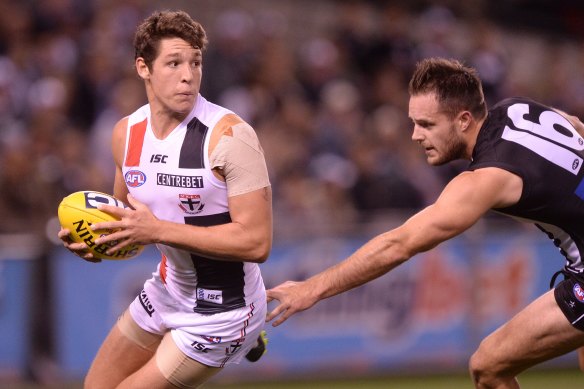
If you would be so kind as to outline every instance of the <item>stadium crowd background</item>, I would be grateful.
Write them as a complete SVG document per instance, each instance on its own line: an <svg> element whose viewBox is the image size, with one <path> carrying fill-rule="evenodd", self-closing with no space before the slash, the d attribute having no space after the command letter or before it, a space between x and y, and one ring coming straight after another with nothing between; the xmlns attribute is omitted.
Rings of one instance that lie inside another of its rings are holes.
<svg viewBox="0 0 584 389"><path fill-rule="evenodd" d="M408 213L433 201L443 186L464 164L434 168L427 166L423 152L410 139L412 126L407 116L407 82L417 59L432 56L455 57L477 68L483 80L488 104L511 95L529 96L584 118L584 6L578 1L507 1L501 4L485 0L461 1L247 1L45 0L0 1L0 234L36 233L50 249L54 232L54 219L60 199L71 192L90 189L111 193L114 168L110 153L110 133L115 122L146 102L143 87L133 68L132 39L136 24L157 8L184 9L205 26L211 43L204 57L203 96L233 110L255 127L266 154L274 193L275 239L299 234L342 233L356 225L381 219L388 214ZM51 332L46 305L39 304L35 347L50 355L52 341L41 334ZM46 256L41 254L35 278L36 298L50 300Z"/></svg>
<svg viewBox="0 0 584 389"><path fill-rule="evenodd" d="M433 201L446 180L452 176L452 167L429 168L417 146L410 139L411 125L407 116L407 83L416 59L431 56L456 57L477 68L483 80L489 104L504 96L524 95L543 100L575 115L584 116L584 57L582 51L584 6L575 1L557 1L548 8L543 1L510 1L495 7L489 1L445 2L395 1L235 1L158 2L139 0L50 0L36 1L0 2L0 232L44 231L47 219L54 216L59 199L73 191L89 189L111 192L113 168L109 149L110 132L114 122L145 102L141 83L133 68L132 36L137 23L157 7L185 9L206 26L211 44L205 55L202 93L210 100L229 107L255 126L266 153L275 197L276 233L288 231L287 226L299 221L304 233L309 226L335 228L379 215L379 211L418 208Z"/></svg>

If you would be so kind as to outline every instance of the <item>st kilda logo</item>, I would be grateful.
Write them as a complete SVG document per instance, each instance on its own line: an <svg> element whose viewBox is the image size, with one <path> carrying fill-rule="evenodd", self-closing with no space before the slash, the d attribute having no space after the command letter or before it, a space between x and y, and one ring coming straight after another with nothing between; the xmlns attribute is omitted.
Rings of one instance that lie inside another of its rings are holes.
<svg viewBox="0 0 584 389"><path fill-rule="evenodd" d="M180 202L179 206L185 213L190 214L197 214L202 212L205 204L202 203L200 195L196 194L179 194L179 198Z"/></svg>

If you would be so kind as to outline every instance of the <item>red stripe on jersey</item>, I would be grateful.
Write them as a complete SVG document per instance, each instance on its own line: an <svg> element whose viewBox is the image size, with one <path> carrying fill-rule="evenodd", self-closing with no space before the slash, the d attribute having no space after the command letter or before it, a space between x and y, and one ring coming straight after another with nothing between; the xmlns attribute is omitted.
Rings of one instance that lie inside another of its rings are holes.
<svg viewBox="0 0 584 389"><path fill-rule="evenodd" d="M129 146L128 144L125 165L126 166L138 166L140 162L140 159L144 141L144 138L147 126L147 119L142 120L144 121L135 124L130 127Z"/></svg>
<svg viewBox="0 0 584 389"><path fill-rule="evenodd" d="M165 255L162 255L162 257L160 265L160 275L163 283L166 284L166 273L167 259Z"/></svg>

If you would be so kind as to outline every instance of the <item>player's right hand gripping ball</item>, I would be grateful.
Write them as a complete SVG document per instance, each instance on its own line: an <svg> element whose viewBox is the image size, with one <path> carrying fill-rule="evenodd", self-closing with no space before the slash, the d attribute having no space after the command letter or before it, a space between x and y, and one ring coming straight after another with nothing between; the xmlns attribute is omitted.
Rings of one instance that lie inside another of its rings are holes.
<svg viewBox="0 0 584 389"><path fill-rule="evenodd" d="M129 208L126 204L120 200L110 195L104 193L93 191L79 191L66 196L61 202L58 208L58 216L60 223L63 228L69 229L71 239L77 243L85 243L95 258L115 260L120 260L133 258L142 252L144 248L144 245L133 244L115 252L110 255L106 254L107 249L114 246L117 242L111 242L104 244L96 245L95 240L99 237L114 231L106 230L93 231L89 228L92 224L105 221L113 221L118 219L111 215L97 209L98 204L103 204L115 206L122 208Z"/></svg>

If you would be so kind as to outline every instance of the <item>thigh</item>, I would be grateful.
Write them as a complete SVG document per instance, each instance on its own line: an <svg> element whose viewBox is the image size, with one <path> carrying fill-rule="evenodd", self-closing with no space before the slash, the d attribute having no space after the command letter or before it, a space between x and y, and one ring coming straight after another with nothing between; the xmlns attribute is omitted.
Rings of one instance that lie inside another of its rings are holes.
<svg viewBox="0 0 584 389"><path fill-rule="evenodd" d="M147 332L139 328L133 321L126 311L113 327L101 346L90 368L85 380L85 389L98 388L114 388L121 382L144 366L153 357L155 349L160 341L161 337ZM128 328L132 332L132 337L127 336ZM137 339L141 339L142 344L137 343Z"/></svg>
<svg viewBox="0 0 584 389"><path fill-rule="evenodd" d="M119 389L146 389L197 388L222 369L220 368L208 367L190 358L178 349L172 338L170 332L166 333L155 354L148 362L137 371L128 377L116 387Z"/></svg>
<svg viewBox="0 0 584 389"><path fill-rule="evenodd" d="M509 321L490 335L482 342L478 352L486 359L489 365L510 375L515 376L526 369L541 362L557 357L573 350L584 344L584 332L573 327L561 310L555 300L553 290L550 290L530 304Z"/></svg>

